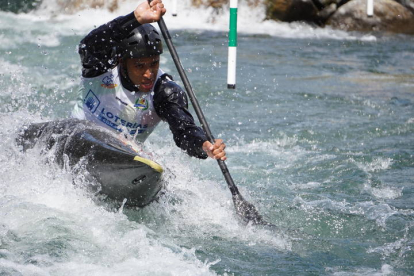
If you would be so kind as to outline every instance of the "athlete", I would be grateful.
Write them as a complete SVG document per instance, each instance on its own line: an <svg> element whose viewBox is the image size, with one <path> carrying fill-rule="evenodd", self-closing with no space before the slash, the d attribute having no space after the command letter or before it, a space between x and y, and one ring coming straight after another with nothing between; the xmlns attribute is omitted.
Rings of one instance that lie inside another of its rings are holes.
<svg viewBox="0 0 414 276"><path fill-rule="evenodd" d="M146 1L140 4L132 13L117 18L99 27L88 34L81 42L79 46L79 52L82 64L82 84L79 98L73 113L75 118L88 120L114 131L136 139L140 142L144 142L162 119L168 123L176 145L186 151L188 155L203 159L210 157L216 159L226 160L225 145L221 139L216 139L214 144L210 143L202 129L196 125L192 116L188 110L188 101L185 92L173 81L171 76L159 69L160 56L163 52L161 38L157 30L150 24L159 20L166 10L161 0L153 0L150 4Z"/></svg>

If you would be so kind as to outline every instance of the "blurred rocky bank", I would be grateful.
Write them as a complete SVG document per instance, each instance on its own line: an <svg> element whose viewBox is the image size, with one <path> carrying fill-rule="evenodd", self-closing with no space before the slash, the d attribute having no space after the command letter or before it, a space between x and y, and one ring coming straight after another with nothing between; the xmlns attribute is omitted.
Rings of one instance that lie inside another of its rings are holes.
<svg viewBox="0 0 414 276"><path fill-rule="evenodd" d="M367 0L272 0L268 0L266 4L267 6L267 18L289 22L298 21L305 21L322 27L328 25L334 28L349 31L372 32L386 32L395 33L414 34L414 0L373 0L373 15L369 16L367 10Z"/></svg>
<svg viewBox="0 0 414 276"><path fill-rule="evenodd" d="M373 0L373 14L368 16L367 9L368 0L239 0L239 3L243 1L247 2L249 6L265 5L266 14L264 19L286 22L293 22L298 21L307 23L322 27L328 26L346 31L373 32L399 33L408 34L414 34L414 0ZM229 1L225 0L192 0L194 6L210 6L219 11L227 7Z"/></svg>
<svg viewBox="0 0 414 276"><path fill-rule="evenodd" d="M371 16L367 10L367 6L368 0L239 0L239 3L246 2L248 6L252 8L263 5L265 8L264 20L273 20L285 22L293 22L297 21L304 22L321 27L330 26L333 28L348 31L398 33L414 35L414 0L373 0L373 13ZM61 10L58 12L73 13L79 10L89 8L106 8L112 11L116 10L125 0L54 0L53 3ZM35 9L52 1L44 0L0 0L0 10L15 12L27 12ZM229 7L229 0L191 0L192 5L199 8L210 7L213 9L212 17L216 16Z"/></svg>

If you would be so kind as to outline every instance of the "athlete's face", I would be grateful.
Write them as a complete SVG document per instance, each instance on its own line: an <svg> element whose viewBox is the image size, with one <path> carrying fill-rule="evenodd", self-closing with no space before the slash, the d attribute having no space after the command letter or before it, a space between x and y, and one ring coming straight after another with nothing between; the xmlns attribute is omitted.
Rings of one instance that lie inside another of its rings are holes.
<svg viewBox="0 0 414 276"><path fill-rule="evenodd" d="M159 67L159 60L160 60L159 56L151 56L153 57L134 58L126 60L126 66L129 78L136 85L140 91L145 92L150 92L156 80L157 75Z"/></svg>

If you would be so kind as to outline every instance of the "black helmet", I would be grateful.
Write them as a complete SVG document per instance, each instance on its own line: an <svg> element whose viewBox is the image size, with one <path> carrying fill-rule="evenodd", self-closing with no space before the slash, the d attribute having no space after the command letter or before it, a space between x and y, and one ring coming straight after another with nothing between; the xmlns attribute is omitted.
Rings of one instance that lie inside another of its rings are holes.
<svg viewBox="0 0 414 276"><path fill-rule="evenodd" d="M135 58L148 57L162 54L163 50L161 38L159 32L150 24L144 24L136 28L131 31L127 38L123 39L121 43L122 52L120 54L121 58Z"/></svg>

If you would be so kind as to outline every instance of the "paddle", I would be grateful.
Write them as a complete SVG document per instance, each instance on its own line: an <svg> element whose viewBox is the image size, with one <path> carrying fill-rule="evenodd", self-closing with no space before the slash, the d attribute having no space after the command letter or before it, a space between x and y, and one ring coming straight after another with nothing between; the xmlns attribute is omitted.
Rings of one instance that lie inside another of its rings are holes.
<svg viewBox="0 0 414 276"><path fill-rule="evenodd" d="M215 139L214 138L196 97L189 81L180 61L178 55L172 42L172 40L162 16L161 19L157 22L171 55L177 69L192 103L197 116L209 141L214 144ZM240 193L232 178L225 162L221 160L217 160L218 164L230 190L232 194L232 197L236 212L245 222L250 223L264 225L272 225L264 220L257 210L254 205L246 201ZM151 3L151 0L147 1Z"/></svg>

